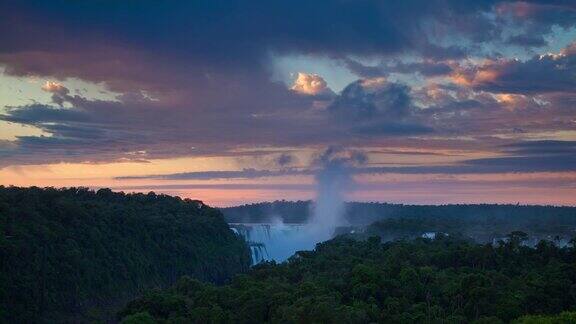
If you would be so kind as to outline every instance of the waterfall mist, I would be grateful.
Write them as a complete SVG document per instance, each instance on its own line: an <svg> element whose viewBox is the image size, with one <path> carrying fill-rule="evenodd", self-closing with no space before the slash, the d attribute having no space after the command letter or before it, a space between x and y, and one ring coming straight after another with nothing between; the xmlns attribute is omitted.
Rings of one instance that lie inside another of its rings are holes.
<svg viewBox="0 0 576 324"><path fill-rule="evenodd" d="M344 202L345 194L355 188L352 174L353 166L366 163L366 157L362 152L330 147L315 159L312 166L317 170L315 175L316 187L316 194L315 201L312 206L311 216L305 224L287 224L282 222L280 218L270 216L272 223L262 224L243 224L244 237L250 242L253 250L253 258L255 263L265 260L274 260L280 263L293 255L296 251L314 249L316 244L331 239L334 235L337 227L347 225L344 219L345 206Z"/></svg>
<svg viewBox="0 0 576 324"><path fill-rule="evenodd" d="M352 166L366 163L366 155L358 151L349 151L334 147L330 147L320 156L317 163L320 167L315 177L317 189L315 202L313 206L312 216L308 224L307 228L310 233L318 242L330 239L338 226L347 225L343 217L345 210L344 197L346 192L353 190L354 182L352 175Z"/></svg>

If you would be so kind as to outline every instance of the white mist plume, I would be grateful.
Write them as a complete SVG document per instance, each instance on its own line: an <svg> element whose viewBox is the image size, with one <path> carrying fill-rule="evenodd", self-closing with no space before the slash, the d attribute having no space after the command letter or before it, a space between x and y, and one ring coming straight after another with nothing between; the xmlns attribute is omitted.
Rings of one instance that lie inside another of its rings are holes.
<svg viewBox="0 0 576 324"><path fill-rule="evenodd" d="M344 219L345 206L344 205L344 196L346 192L351 191L354 185L354 181L352 175L352 167L356 165L363 164L367 161L366 155L359 151L344 150L336 147L329 147L318 159L317 163L321 166L316 176L317 190L316 200L313 209L312 216L309 222L309 228L312 234L319 241L330 239L333 236L335 229L339 226L347 225Z"/></svg>
<svg viewBox="0 0 576 324"><path fill-rule="evenodd" d="M331 239L337 227L346 224L343 216L345 211L344 198L346 193L354 189L354 181L352 175L353 167L365 163L367 159L363 152L347 150L335 147L328 147L314 162L312 166L317 170L315 178L317 187L316 199L313 205L312 215L307 224L284 224L280 218L272 217L272 224L262 224L257 228L253 228L248 240L264 243L264 250L259 252L265 258L280 261L286 260L297 251L314 249L317 243Z"/></svg>

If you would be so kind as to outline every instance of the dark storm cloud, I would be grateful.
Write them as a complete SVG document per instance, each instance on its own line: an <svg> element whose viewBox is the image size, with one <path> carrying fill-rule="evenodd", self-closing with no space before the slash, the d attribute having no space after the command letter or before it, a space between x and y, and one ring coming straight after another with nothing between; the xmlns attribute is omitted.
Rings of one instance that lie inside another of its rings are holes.
<svg viewBox="0 0 576 324"><path fill-rule="evenodd" d="M416 63L400 63L392 67L391 68L391 72L400 73L410 74L415 73L419 73L425 76L438 76L447 75L452 72L452 68L447 64L443 62L420 62Z"/></svg>
<svg viewBox="0 0 576 324"><path fill-rule="evenodd" d="M422 124L414 119L417 112L413 105L409 86L376 78L360 80L348 85L332 102L327 109L336 119L340 123L346 126L349 131L360 136L368 136L385 135L394 136L423 134L432 132L432 128Z"/></svg>
<svg viewBox="0 0 576 324"><path fill-rule="evenodd" d="M510 124L520 115L496 112L503 105L486 96L450 94L453 98L430 98L427 113L416 109L413 86L394 82L370 85L373 79L351 83L341 94L319 97L300 95L282 83L271 81L271 57L302 54L347 62L348 68L366 79L391 73L410 74L417 73L426 78L454 73L450 60L464 59L480 46L503 42L506 28L515 28L534 39L548 35L553 24L566 28L574 25L574 6L569 3L536 1L532 2L439 0L357 1L338 0L324 1L251 1L227 0L164 2L154 1L22 1L0 1L0 63L8 75L54 78L64 83L71 77L98 83L118 94L115 101L91 100L56 83L45 86L58 108L40 105L12 107L0 116L1 120L37 127L50 135L46 137L20 137L5 152L2 164L65 161L112 161L128 159L148 159L195 155L226 155L239 146L306 146L367 141L387 136L422 135L433 132L491 132L496 121L511 128L570 127L558 122ZM477 70L461 71L471 79L470 87L481 90L536 93L538 87L550 91L568 91L573 85L571 60L545 58L548 62L520 62L494 63L494 68L502 72L495 81L473 78ZM394 63L374 70L349 57L387 59ZM528 46L537 46L533 39L507 39ZM399 63L398 57L406 54L415 58L416 63ZM554 100L569 108L571 100L556 96ZM280 165L293 165L288 161L277 160Z"/></svg>
<svg viewBox="0 0 576 324"><path fill-rule="evenodd" d="M353 83L344 88L341 93L331 104L327 109L338 118L347 121L360 121L371 120L380 118L397 119L407 116L410 112L411 106L410 90L408 86L383 80L360 80Z"/></svg>
<svg viewBox="0 0 576 324"><path fill-rule="evenodd" d="M76 138L46 137L48 136L18 136L18 142L21 146L29 148L34 147L43 148L47 146L54 148L59 148L57 147L66 148L71 148L77 145L87 145L91 144L91 140L84 140ZM80 153L79 150L75 152ZM72 149L70 152L74 152Z"/></svg>
<svg viewBox="0 0 576 324"><path fill-rule="evenodd" d="M505 25L488 14L494 12L507 1L412 0L396 1L351 1L335 0L318 2L305 0L272 2L262 0L250 1L202 1L165 3L147 0L141 1L8 1L0 4L0 38L4 42L0 54L0 62L7 63L7 72L17 75L37 74L61 77L73 76L108 84L123 91L130 87L159 91L164 91L189 78L189 74L216 74L224 69L227 73L265 73L269 51L280 54L302 53L344 58L350 55L367 56L412 53L431 59L464 58L470 50L464 45L440 45L430 39L452 39L454 35L473 41L491 42L499 38ZM560 23L566 27L569 20L549 19L549 23ZM533 4L537 9L545 5ZM503 12L517 12L512 8ZM542 18L541 25L548 20Z"/></svg>
<svg viewBox="0 0 576 324"><path fill-rule="evenodd" d="M420 51L422 55L422 57L427 58L434 60L462 59L467 57L472 51L472 49L469 49L463 46L446 46L430 45ZM489 36L483 40L485 41L489 39Z"/></svg>
<svg viewBox="0 0 576 324"><path fill-rule="evenodd" d="M350 59L345 59L344 62L345 66L351 71L362 78L372 78L381 76L385 76L391 73L411 74L418 73L426 77L443 76L450 74L453 71L451 66L444 62L431 61L415 62L408 63L400 62L393 64L386 65L382 64L374 66L367 66L357 61Z"/></svg>
<svg viewBox="0 0 576 324"><path fill-rule="evenodd" d="M2 35L6 42L6 49L26 50L30 49L49 50L80 45L77 40L81 37L92 42L107 39L109 44L127 44L131 47L144 48L160 48L180 56L196 55L208 61L217 61L234 56L247 61L255 54L260 57L262 49L327 53L339 55L353 53L362 54L392 52L412 48L428 49L431 44L420 35L430 26L423 24L435 21L442 24L456 23L464 33L477 33L494 28L483 13L491 11L499 1L465 1L451 0L415 1L347 1L337 0L317 2L304 0L272 2L262 0L248 1L228 1L220 0L164 3L155 1L92 1L72 2L63 0L50 2L9 0L1 7L3 14Z"/></svg>
<svg viewBox="0 0 576 324"><path fill-rule="evenodd" d="M526 1L517 1L503 2L497 5L497 12L504 17L511 18L516 27L523 29L525 35L530 35L531 38L535 39L539 36L550 33L553 26L558 26L564 28L568 28L573 27L576 23L576 6L573 1L567 0L530 0Z"/></svg>
<svg viewBox="0 0 576 324"><path fill-rule="evenodd" d="M293 155L286 153L282 153L281 155L277 157L275 162L280 166L283 167L288 166L294 163L296 159Z"/></svg>
<svg viewBox="0 0 576 324"><path fill-rule="evenodd" d="M368 66L361 63L357 61L352 59L347 58L343 60L344 65L353 73L362 78L372 78L384 76L388 73L381 65L372 66Z"/></svg>
<svg viewBox="0 0 576 324"><path fill-rule="evenodd" d="M62 108L57 108L49 106L37 104L19 107L9 107L6 114L0 114L0 120L31 125L38 125L42 123L80 122L88 120L88 116L82 111Z"/></svg>
<svg viewBox="0 0 576 324"><path fill-rule="evenodd" d="M529 60L525 61L510 59L504 59L487 62L481 65L459 71L469 85L475 89L496 92L527 94L534 94L556 92L573 92L576 87L576 45L575 42L557 54L548 54L535 56Z"/></svg>
<svg viewBox="0 0 576 324"><path fill-rule="evenodd" d="M523 47L542 47L548 45L548 43L544 38L542 35L531 35L521 34L523 35L519 35L513 36L507 39L507 43L514 45L517 45Z"/></svg>

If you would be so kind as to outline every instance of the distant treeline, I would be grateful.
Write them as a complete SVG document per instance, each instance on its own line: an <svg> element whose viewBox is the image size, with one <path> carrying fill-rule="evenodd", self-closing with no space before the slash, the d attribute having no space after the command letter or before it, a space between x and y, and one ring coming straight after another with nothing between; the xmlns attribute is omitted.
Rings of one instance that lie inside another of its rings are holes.
<svg viewBox="0 0 576 324"><path fill-rule="evenodd" d="M169 286L182 276L190 276L198 279L221 283L239 272L246 271L250 264L250 253L244 241L230 230L219 211L196 201L163 195L115 193L106 188L96 192L83 188L55 189L0 187L0 323L36 323L79 322L102 318L117 311L117 307L147 289Z"/></svg>
<svg viewBox="0 0 576 324"><path fill-rule="evenodd" d="M415 232L437 231L448 232L456 232L473 237L478 240L484 242L496 237L503 236L512 231L521 230L538 237L561 235L565 237L571 237L576 235L576 207L537 206L481 204L437 205L410 205L379 203L366 203L355 202L346 204L345 218L350 225L367 225L380 222L371 229L376 230L400 229ZM274 218L290 223L303 223L309 219L313 206L311 201L275 201L274 202L260 203L222 209L227 222L269 222Z"/></svg>
<svg viewBox="0 0 576 324"><path fill-rule="evenodd" d="M299 252L283 264L267 263L256 266L247 274L238 276L229 284L216 286L185 277L170 289L152 291L129 303L119 315L124 324L149 323L464 323L484 324L515 323L521 324L548 323L576 323L576 250L573 246L561 248L550 242L542 241L533 249L520 244L524 236L512 233L507 242L499 246L476 244L440 234L435 240L421 239L382 243L378 237L372 237L364 241L354 240L343 236L317 245L316 251Z"/></svg>

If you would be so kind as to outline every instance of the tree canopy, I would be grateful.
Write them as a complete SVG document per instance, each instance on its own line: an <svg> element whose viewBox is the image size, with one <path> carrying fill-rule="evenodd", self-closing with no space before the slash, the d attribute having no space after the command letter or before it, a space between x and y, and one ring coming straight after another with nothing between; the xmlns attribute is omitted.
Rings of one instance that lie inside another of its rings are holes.
<svg viewBox="0 0 576 324"><path fill-rule="evenodd" d="M346 204L344 219L352 226L370 226L374 234L396 238L404 236L418 236L425 232L431 231L440 232L456 232L480 242L490 242L494 239L502 238L512 231L520 230L528 234L533 238L553 238L557 236L567 241L574 236L576 228L576 207L505 205L487 204L425 205L411 205L379 203L351 202ZM311 201L274 201L227 208L222 209L227 221L232 222L267 223L276 217L287 223L303 223L307 222L314 207Z"/></svg>
<svg viewBox="0 0 576 324"><path fill-rule="evenodd" d="M83 188L55 189L0 187L0 323L76 322L93 318L105 318L107 313L114 313L119 305L150 288L170 286L183 275L213 282L222 283L238 272L246 271L250 264L250 252L244 241L230 230L219 211L196 201L155 194L133 194L115 193L108 189L101 189L96 192Z"/></svg>
<svg viewBox="0 0 576 324"><path fill-rule="evenodd" d="M299 252L283 264L265 263L256 266L246 274L237 276L230 284L216 286L185 277L170 289L152 291L129 303L119 315L127 323L145 322L156 323L369 323L503 323L518 319L517 323L537 323L532 320L538 316L576 309L576 250L571 247L560 248L549 242L543 241L534 248L518 245L514 240L499 246L482 245L440 235L435 240L421 239L382 243L380 237L372 237L364 241L341 237L317 245L316 250ZM574 318L572 312L560 316Z"/></svg>

